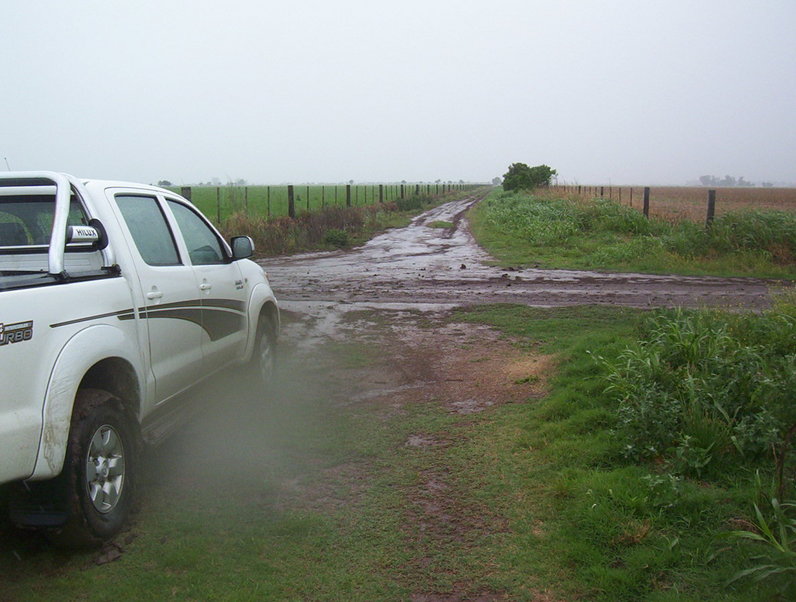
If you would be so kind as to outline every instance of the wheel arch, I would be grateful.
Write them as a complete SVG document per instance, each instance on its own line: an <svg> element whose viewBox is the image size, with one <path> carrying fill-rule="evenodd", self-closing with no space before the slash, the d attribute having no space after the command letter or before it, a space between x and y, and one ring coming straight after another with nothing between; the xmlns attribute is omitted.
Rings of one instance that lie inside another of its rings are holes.
<svg viewBox="0 0 796 602"><path fill-rule="evenodd" d="M274 330L274 336L278 336L281 322L278 306L275 298L269 286L264 284L261 284L253 288L249 303L249 321L250 327L246 350L244 355L245 361L250 360L253 354L261 321L264 317L271 320Z"/></svg>
<svg viewBox="0 0 796 602"><path fill-rule="evenodd" d="M128 414L136 430L141 406L143 377L141 373L139 354L135 342L131 341L127 333L109 325L104 324L91 326L74 335L61 350L51 373L42 413L42 430L37 457L31 480L41 480L57 476L63 467L76 394L82 388L93 388L104 389L121 400L124 411ZM122 387L130 387L123 391Z"/></svg>

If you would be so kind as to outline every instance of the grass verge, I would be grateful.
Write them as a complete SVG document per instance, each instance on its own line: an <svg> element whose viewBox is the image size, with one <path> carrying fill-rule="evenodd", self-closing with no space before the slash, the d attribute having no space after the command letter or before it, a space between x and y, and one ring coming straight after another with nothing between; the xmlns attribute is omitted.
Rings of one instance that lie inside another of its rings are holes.
<svg viewBox="0 0 796 602"><path fill-rule="evenodd" d="M708 229L688 221L671 223L655 219L648 220L638 211L606 199L585 202L574 199L552 199L535 197L527 193L507 193L497 190L471 212L470 219L473 231L479 242L503 264L554 268L728 276L747 276L796 279L796 214L783 211L743 211L724 214Z"/></svg>
<svg viewBox="0 0 796 602"><path fill-rule="evenodd" d="M796 512L781 500L794 498L792 461L784 466L785 486L778 492L777 461L787 450L787 435L794 422L790 363L796 356L796 305L784 304L762 316L693 312L672 315L608 308L541 309L504 306L480 307L458 314L455 319L490 324L530 345L558 352L562 363L551 394L538 404L510 406L473 431L473 474L483 475L486 495L503 501L503 510L510 518L510 538L495 552L504 570L495 575L495 586L530 599L545 594L564 599L581 598L609 600L758 600L787 599L794 594ZM653 442L648 432L637 438L641 424L652 430L664 426L669 438L650 454L634 454L633 444ZM710 368L711 359L733 366L700 390L698 366ZM645 359L661 370L655 379L645 379L639 363L627 362L637 348L648 347ZM753 355L760 359L759 374L737 365ZM746 429L767 433L769 447L755 436L742 442ZM654 393L643 410L638 406L645 389ZM638 387L631 393L616 385L622 379ZM691 359L674 356L675 351L692 353ZM715 404L723 404L732 414L723 415ZM762 397L747 399L751 390L759 390Z"/></svg>

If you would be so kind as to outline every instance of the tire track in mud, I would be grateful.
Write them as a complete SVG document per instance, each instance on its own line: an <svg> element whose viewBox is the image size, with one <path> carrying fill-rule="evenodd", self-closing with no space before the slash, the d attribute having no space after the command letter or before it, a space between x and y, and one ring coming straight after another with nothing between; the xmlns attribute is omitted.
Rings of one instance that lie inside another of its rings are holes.
<svg viewBox="0 0 796 602"><path fill-rule="evenodd" d="M405 228L389 230L360 247L347 251L313 253L260 260L282 304L289 309L295 301L326 301L334 303L454 304L515 303L533 306L561 306L581 304L602 304L638 307L673 306L691 307L710 306L731 308L762 309L770 305L770 289L786 285L777 281L749 278L697 277L522 268L502 268L491 265L494 261L475 241L470 233L465 213L483 197L476 195L441 205L418 216ZM435 228L428 225L440 221L453 223L451 228Z"/></svg>

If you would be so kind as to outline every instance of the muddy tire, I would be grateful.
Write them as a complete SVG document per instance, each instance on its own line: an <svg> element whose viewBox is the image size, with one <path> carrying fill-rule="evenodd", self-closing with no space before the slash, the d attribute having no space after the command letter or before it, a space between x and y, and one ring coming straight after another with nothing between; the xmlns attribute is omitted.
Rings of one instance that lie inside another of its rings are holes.
<svg viewBox="0 0 796 602"><path fill-rule="evenodd" d="M257 391L268 392L272 391L276 374L277 360L277 330L273 319L263 313L258 324L257 336L252 356L249 365L250 381Z"/></svg>
<svg viewBox="0 0 796 602"><path fill-rule="evenodd" d="M97 545L117 534L126 523L132 507L135 485L137 444L130 421L123 411L120 401L109 393L96 389L85 389L78 392L75 401L63 471L59 478L59 492L67 512L67 522L61 530L53 535L53 540L59 545L78 547Z"/></svg>

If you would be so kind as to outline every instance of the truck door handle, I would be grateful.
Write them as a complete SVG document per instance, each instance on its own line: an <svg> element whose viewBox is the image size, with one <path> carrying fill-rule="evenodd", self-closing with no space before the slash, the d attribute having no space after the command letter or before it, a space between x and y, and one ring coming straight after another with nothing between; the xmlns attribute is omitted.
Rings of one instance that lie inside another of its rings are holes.
<svg viewBox="0 0 796 602"><path fill-rule="evenodd" d="M199 285L200 290L205 291L211 290L213 285L205 282Z"/></svg>
<svg viewBox="0 0 796 602"><path fill-rule="evenodd" d="M162 291L151 291L146 294L147 299L152 300L158 299L162 298L163 294Z"/></svg>

